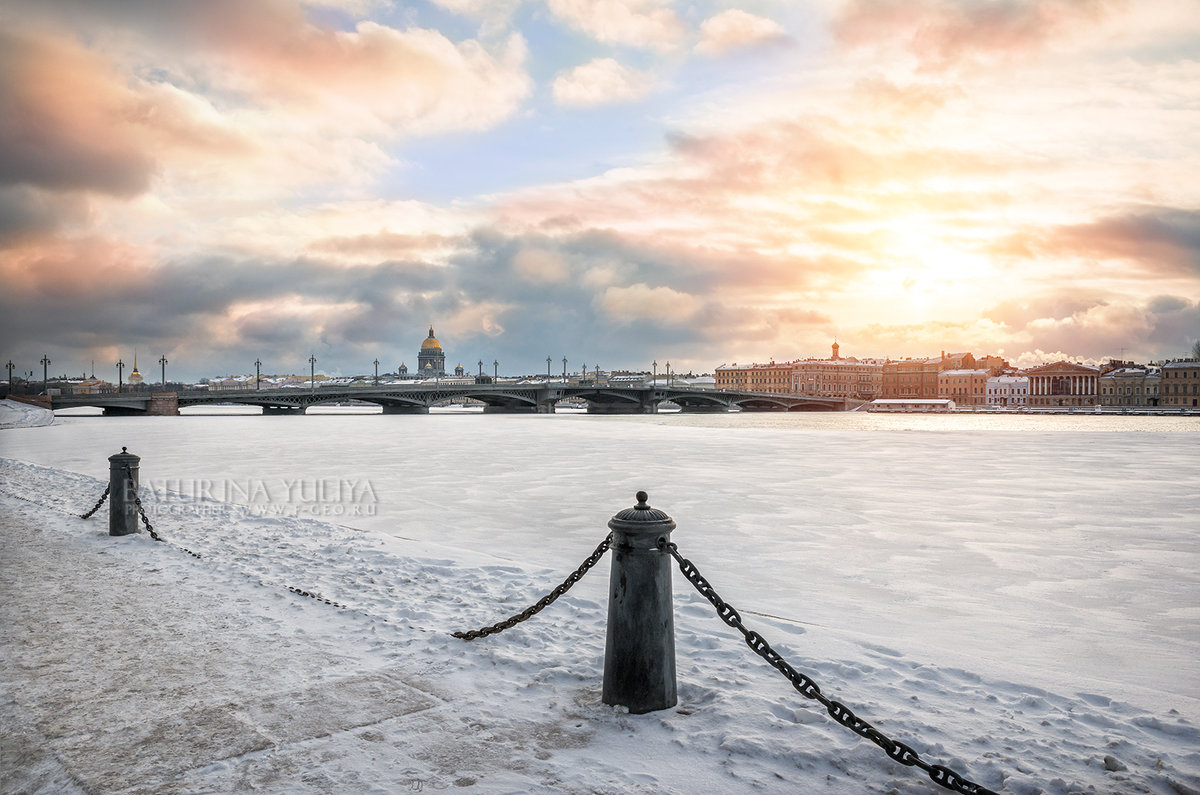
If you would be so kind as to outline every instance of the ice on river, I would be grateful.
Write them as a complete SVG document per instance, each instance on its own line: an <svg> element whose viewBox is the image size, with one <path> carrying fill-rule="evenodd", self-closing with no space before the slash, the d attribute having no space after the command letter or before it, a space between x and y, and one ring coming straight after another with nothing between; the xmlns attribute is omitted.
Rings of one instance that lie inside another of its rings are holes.
<svg viewBox="0 0 1200 795"><path fill-rule="evenodd" d="M4 431L0 443L3 465L4 522L35 548L48 529L61 549L160 585L159 594L218 585L232 595L200 619L178 604L179 628L166 645L182 655L209 621L231 638L230 667L193 709L248 702L254 737L230 739L229 762L182 771L181 789L195 791L246 782L303 792L305 764L351 790L400 788L404 774L431 786L473 783L481 791L737 791L928 792L929 782L835 724L754 655L680 576L675 579L680 708L648 716L628 716L599 705L607 560L556 605L521 627L466 645L443 632L504 618L537 598L582 560L606 533L605 521L642 489L679 524L672 538L728 601L797 667L881 729L991 788L1006 792L1141 791L1171 793L1200 789L1200 527L1200 456L1195 429L1098 433L1044 423L1024 429L849 430L844 419L640 417L378 416L61 418L51 427ZM143 491L153 494L159 533L204 555L203 563L145 540L112 539L65 512L91 507L106 475L108 456L124 445L140 456ZM368 689L392 682L397 714L375 715L369 728L344 728L328 692L336 731L279 735L264 690L298 697L343 681ZM32 674L7 673L26 723L49 722L58 689ZM135 722L150 697L131 688L124 701L77 694L92 709ZM285 585L319 591L347 609L298 603ZM8 587L38 587L25 569ZM267 682L253 661L257 654L274 672ZM24 627L33 615L5 616Z"/></svg>

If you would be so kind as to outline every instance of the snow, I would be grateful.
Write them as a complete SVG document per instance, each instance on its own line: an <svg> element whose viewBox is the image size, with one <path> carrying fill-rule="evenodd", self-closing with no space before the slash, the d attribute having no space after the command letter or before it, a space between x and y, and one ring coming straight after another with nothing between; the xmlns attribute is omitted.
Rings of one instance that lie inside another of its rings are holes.
<svg viewBox="0 0 1200 795"><path fill-rule="evenodd" d="M1200 466L1196 419L1077 417L682 416L634 418L344 414L298 417L60 418L53 426L0 433L0 577L1 791L82 792L388 792L455 787L480 792L941 792L837 724L752 653L680 576L675 578L679 707L636 717L601 704L608 557L564 597L525 624L470 644L448 635L514 614L550 590L603 539L606 521L642 489L680 525L672 537L717 589L791 664L888 735L1000 793L1189 792L1200 790L1200 560L1195 525ZM79 520L103 490L108 456L124 445L141 456L142 490L163 545L145 535L110 538L104 512ZM242 505L196 496L198 480ZM335 506L375 508L359 515L321 515ZM320 493L317 482L329 476L353 486ZM298 595L289 588L318 593L342 607Z"/></svg>
<svg viewBox="0 0 1200 795"><path fill-rule="evenodd" d="M54 413L47 409L7 398L0 401L0 429L38 427L52 424L54 420Z"/></svg>

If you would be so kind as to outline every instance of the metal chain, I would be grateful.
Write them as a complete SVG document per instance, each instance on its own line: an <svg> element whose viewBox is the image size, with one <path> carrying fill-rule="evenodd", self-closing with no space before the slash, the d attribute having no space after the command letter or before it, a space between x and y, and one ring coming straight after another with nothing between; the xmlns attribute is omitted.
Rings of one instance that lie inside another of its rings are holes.
<svg viewBox="0 0 1200 795"><path fill-rule="evenodd" d="M92 509L81 515L81 519L88 519L97 512L107 499L110 492L111 484L106 486L103 493Z"/></svg>
<svg viewBox="0 0 1200 795"><path fill-rule="evenodd" d="M546 596L521 612L495 624L476 630L453 632L451 636L467 640L471 640L498 633L526 620L539 612L562 595L584 576L601 558L611 546L614 535L610 532L607 536L578 568L568 576L564 582L557 586Z"/></svg>
<svg viewBox="0 0 1200 795"><path fill-rule="evenodd" d="M127 477L126 481L133 488L134 503L142 521L145 526L148 533L154 541L165 542L165 540L157 534L147 516L133 481L130 467L127 465L125 469ZM201 555L187 548L176 546L176 548L200 560Z"/></svg>
<svg viewBox="0 0 1200 795"><path fill-rule="evenodd" d="M311 598L342 609L346 609L346 605L330 600L317 593L303 590L287 585L287 590L295 594Z"/></svg>
<svg viewBox="0 0 1200 795"><path fill-rule="evenodd" d="M713 605L722 621L741 632L748 646L791 682L794 688L803 695L822 704L835 721L879 746L892 759L904 765L918 767L927 773L933 782L947 789L970 795L997 795L992 791L971 781L947 767L926 762L908 745L891 739L852 712L848 707L823 695L818 685L809 677L797 671L778 654L761 635L745 628L737 610L720 597L691 561L681 557L675 543L659 540L659 550L667 551L676 561L685 578Z"/></svg>

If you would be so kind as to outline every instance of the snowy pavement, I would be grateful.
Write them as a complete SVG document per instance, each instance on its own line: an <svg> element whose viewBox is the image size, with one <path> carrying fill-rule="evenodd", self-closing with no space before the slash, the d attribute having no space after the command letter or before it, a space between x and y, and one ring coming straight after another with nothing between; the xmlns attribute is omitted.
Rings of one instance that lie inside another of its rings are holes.
<svg viewBox="0 0 1200 795"><path fill-rule="evenodd" d="M254 516L244 508L217 504L156 523L167 544L145 536L109 537L103 509L92 521L75 516L92 505L105 484L92 477L0 458L0 685L3 744L0 792L384 792L455 789L483 792L828 792L927 793L939 791L921 773L888 760L877 748L837 725L750 652L679 576L675 581L680 702L676 709L634 717L600 703L608 558L568 594L529 622L492 638L466 643L447 634L513 614L545 593L567 573L447 549L445 557L401 539L300 518ZM921 659L837 631L758 616L744 615L792 664L889 735L994 790L1007 793L1144 792L1183 795L1200 790L1200 734L1192 716L1143 708L1120 692L1058 692ZM340 606L297 595L291 588L320 594Z"/></svg>

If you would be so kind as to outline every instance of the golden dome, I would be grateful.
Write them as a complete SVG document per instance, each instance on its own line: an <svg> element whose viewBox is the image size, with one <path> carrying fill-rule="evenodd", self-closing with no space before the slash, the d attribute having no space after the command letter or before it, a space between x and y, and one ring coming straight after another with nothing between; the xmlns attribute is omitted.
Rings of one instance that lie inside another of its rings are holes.
<svg viewBox="0 0 1200 795"><path fill-rule="evenodd" d="M421 346L421 350L434 349L441 349L440 342L435 337L432 325L429 330L429 335L424 341Z"/></svg>

